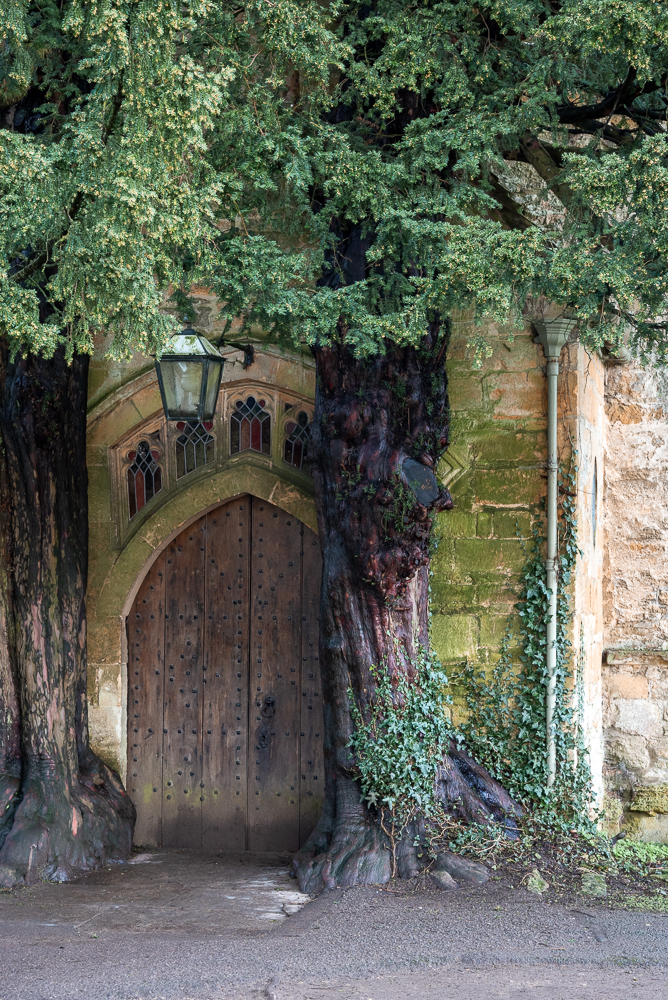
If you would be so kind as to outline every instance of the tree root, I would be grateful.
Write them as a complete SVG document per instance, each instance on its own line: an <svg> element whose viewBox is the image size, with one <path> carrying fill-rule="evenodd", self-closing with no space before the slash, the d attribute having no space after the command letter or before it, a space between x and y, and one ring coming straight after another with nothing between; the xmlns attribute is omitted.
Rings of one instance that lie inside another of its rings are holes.
<svg viewBox="0 0 668 1000"><path fill-rule="evenodd" d="M373 815L359 799L359 787L352 779L336 780L334 810L326 807L314 832L292 862L302 892L313 894L338 887L386 883L391 877L410 878L418 874L421 866L418 855L429 838L429 822L422 817L417 818L395 837L391 828L380 814ZM515 840L518 835L517 822L523 811L486 770L452 742L438 769L435 781L435 794L447 817L484 826L500 825L508 837Z"/></svg>
<svg viewBox="0 0 668 1000"><path fill-rule="evenodd" d="M109 862L123 860L130 854L135 814L134 806L124 790L118 776L99 760L93 752L89 751L80 764L79 777L69 781L61 770L43 762L31 762L21 788L20 800L15 810L12 823L0 851L0 887L6 888L18 885L29 885L39 880L62 882Z"/></svg>
<svg viewBox="0 0 668 1000"><path fill-rule="evenodd" d="M391 876L391 861L388 839L378 823L360 801L358 787L350 778L341 778L336 783L336 811L325 808L312 835L293 860L293 866L302 892L316 894L323 890L346 886L385 883Z"/></svg>

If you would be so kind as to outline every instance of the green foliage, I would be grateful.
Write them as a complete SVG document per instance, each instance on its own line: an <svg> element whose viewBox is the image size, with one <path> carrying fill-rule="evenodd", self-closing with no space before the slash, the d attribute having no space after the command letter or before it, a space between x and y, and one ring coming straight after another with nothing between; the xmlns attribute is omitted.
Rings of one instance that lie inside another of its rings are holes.
<svg viewBox="0 0 668 1000"><path fill-rule="evenodd" d="M529 297L542 296L576 310L587 345L619 340L627 327L641 355L664 358L668 269L668 158L664 77L668 60L668 15L665 4L620 0L570 0L551 6L532 0L471 4L462 0L332 0L165 1L124 0L90 4L75 0L2 0L0 7L0 261L0 331L15 349L90 351L95 332L113 332L116 352L159 349L172 324L163 302L174 289L204 283L218 293L230 317L240 314L280 339L312 343L343 335L360 355L384 350L385 343L418 343L431 315L474 304L479 317L513 318ZM564 208L538 224L503 179L518 158L536 168ZM348 276L345 238L357 228L368 240L363 280ZM488 349L479 336L473 342L478 360Z"/></svg>
<svg viewBox="0 0 668 1000"><path fill-rule="evenodd" d="M411 487L404 484L399 473L394 472L390 481L390 489L392 496L390 504L384 508L382 520L386 538L390 538L392 530L399 533L403 531L406 524L411 524L411 514L417 505L417 500L415 492Z"/></svg>
<svg viewBox="0 0 668 1000"><path fill-rule="evenodd" d="M354 693L350 689L351 713L355 728L349 744L353 751L364 800L382 812L387 811L392 817L392 828L402 829L417 814L434 818L438 809L434 794L435 773L453 732L444 712L447 678L434 654L420 647L410 675L402 671L391 677L385 665L372 668L376 688L373 700L364 716L354 700Z"/></svg>
<svg viewBox="0 0 668 1000"><path fill-rule="evenodd" d="M634 874L653 875L668 880L668 845L658 844L648 844L626 839L617 842L612 849L612 853L618 865L620 870Z"/></svg>
<svg viewBox="0 0 668 1000"><path fill-rule="evenodd" d="M548 790L545 705L547 684L546 633L549 593L546 584L541 523L535 524L533 542L521 578L521 590L516 610L520 620L518 635L509 625L502 641L501 654L489 677L473 664L466 664L457 680L464 686L468 717L460 730L471 753L498 779L515 799L533 808L542 822L567 829L591 830L591 777L582 726L582 656L576 657L575 678L570 667L571 651L568 633L573 621L569 587L578 552L575 510L576 472L572 467L561 479L561 539L558 576L556 702L554 721L557 775L553 788Z"/></svg>

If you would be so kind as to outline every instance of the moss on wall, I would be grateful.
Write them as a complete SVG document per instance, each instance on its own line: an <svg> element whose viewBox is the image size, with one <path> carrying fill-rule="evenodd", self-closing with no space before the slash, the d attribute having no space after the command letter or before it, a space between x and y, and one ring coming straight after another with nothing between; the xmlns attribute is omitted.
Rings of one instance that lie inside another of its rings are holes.
<svg viewBox="0 0 668 1000"><path fill-rule="evenodd" d="M446 668L470 659L490 667L498 657L501 641L517 598L519 575L527 557L521 543L531 537L531 525L544 487L545 433L543 358L541 349L533 343L529 330L513 331L492 326L488 334L492 354L479 370L474 369L466 344L472 333L471 325L465 319L453 324L448 366L451 416L451 444L464 466L450 487L455 503L453 511L439 515L435 529L437 548L432 564L432 625L434 646ZM461 710L461 700L454 689L455 719Z"/></svg>

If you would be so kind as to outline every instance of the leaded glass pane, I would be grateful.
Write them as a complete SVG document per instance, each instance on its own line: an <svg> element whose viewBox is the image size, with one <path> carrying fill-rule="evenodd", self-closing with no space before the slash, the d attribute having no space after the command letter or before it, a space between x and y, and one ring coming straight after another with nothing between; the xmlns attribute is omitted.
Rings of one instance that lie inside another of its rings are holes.
<svg viewBox="0 0 668 1000"><path fill-rule="evenodd" d="M308 466L305 460L308 442L310 437L310 426L308 420L308 414L304 411L300 411L297 416L297 422L291 421L287 423L286 430L287 436L284 447L284 459L287 464L299 469L308 470Z"/></svg>
<svg viewBox="0 0 668 1000"><path fill-rule="evenodd" d="M177 479L182 477L212 462L214 457L214 438L209 432L214 425L210 422L189 421L177 423L177 428L182 431L175 443L176 453Z"/></svg>
<svg viewBox="0 0 668 1000"><path fill-rule="evenodd" d="M232 455L248 450L253 450L269 456L271 444L271 418L269 413L264 410L266 403L264 399L256 400L254 396L250 396L244 401L237 401L235 411L231 414L230 427L230 451Z"/></svg>
<svg viewBox="0 0 668 1000"><path fill-rule="evenodd" d="M129 516L131 520L162 488L162 474L160 465L158 464L159 452L151 449L148 441L143 440L138 443L137 450L128 453L128 457L132 463L127 472L128 495L129 505Z"/></svg>

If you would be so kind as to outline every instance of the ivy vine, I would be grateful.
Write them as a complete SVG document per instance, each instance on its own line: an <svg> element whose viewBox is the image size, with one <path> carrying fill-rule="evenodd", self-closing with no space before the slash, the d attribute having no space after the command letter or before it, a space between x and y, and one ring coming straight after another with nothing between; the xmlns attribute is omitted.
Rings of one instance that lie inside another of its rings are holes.
<svg viewBox="0 0 668 1000"><path fill-rule="evenodd" d="M409 675L402 672L391 679L385 664L371 668L376 682L375 699L364 716L349 691L355 728L350 741L363 799L376 808L393 844L417 815L431 820L435 829L443 820L442 809L435 796L435 772L452 737L458 741L519 801L529 808L534 820L549 828L594 833L596 820L592 816L592 781L583 729L583 635L573 669L569 634L572 621L571 579L577 556L576 467L561 473L560 548L558 566L556 701L554 720L558 777L548 790L545 705L547 683L546 624L549 597L544 562L544 524L542 516L534 525L533 538L521 579L521 588L516 608L520 623L517 633L510 623L504 634L499 658L489 675L478 664L466 663L454 679L463 686L468 719L455 730L447 717L448 678L435 653L420 647Z"/></svg>
<svg viewBox="0 0 668 1000"><path fill-rule="evenodd" d="M557 767L556 781L550 790L547 786L548 769L545 707L547 683L546 628L549 594L544 563L544 522L542 516L533 527L533 540L521 578L521 589L516 609L520 624L517 632L510 624L505 631L499 657L489 676L478 664L466 663L456 680L463 685L468 718L459 728L467 748L515 798L534 811L534 816L551 827L592 831L592 780L583 728L584 693L583 676L583 635L574 663L569 636L573 617L570 583L578 552L575 502L577 469L574 465L560 476L560 548L557 590L557 629L556 700L554 721Z"/></svg>
<svg viewBox="0 0 668 1000"><path fill-rule="evenodd" d="M444 711L445 705L450 699L447 693L447 677L436 654L420 646L412 665L411 676L401 671L392 679L385 663L372 667L376 690L373 702L363 717L350 689L351 712L355 728L349 744L354 753L363 799L380 811L381 815L389 815L393 829L403 829L417 816L434 817L440 808L434 794L434 783L436 771L454 731Z"/></svg>

